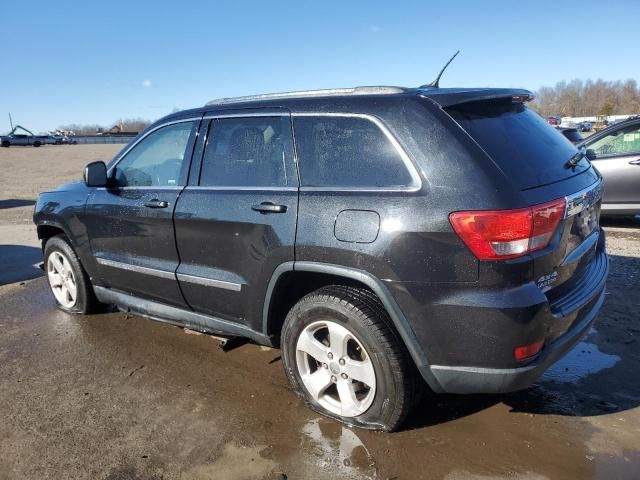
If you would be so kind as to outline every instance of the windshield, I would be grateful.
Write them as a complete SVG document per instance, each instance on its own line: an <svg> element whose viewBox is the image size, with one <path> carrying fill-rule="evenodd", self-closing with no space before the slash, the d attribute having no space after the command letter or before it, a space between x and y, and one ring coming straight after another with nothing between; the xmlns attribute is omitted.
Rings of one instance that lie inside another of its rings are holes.
<svg viewBox="0 0 640 480"><path fill-rule="evenodd" d="M447 113L477 142L507 176L523 190L556 182L576 175L590 168L589 160L583 159L573 168L566 168L565 164L577 153L576 149L561 133L551 126L541 117L521 104L503 101L475 102L458 105L447 109Z"/></svg>

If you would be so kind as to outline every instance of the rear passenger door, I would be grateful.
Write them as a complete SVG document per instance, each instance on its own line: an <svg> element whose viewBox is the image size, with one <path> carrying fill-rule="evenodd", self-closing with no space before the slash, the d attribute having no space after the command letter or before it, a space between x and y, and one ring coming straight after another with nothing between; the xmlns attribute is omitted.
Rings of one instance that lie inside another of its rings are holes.
<svg viewBox="0 0 640 480"><path fill-rule="evenodd" d="M293 261L298 203L298 178L293 156L293 147L290 114L282 111L255 111L250 114L240 112L221 115L206 115L200 130L200 137L188 186L183 191L177 204L174 216L177 245L181 261L176 274L186 301L196 311L245 324L256 330L261 330L262 307L267 285L276 267L283 262Z"/></svg>

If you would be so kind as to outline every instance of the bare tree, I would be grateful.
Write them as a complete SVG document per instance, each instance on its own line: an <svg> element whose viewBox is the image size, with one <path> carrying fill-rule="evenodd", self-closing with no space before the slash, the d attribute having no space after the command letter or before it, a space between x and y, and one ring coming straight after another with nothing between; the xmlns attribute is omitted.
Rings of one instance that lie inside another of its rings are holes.
<svg viewBox="0 0 640 480"><path fill-rule="evenodd" d="M568 116L618 115L634 114L640 113L640 90L635 80L631 79L624 81L605 81L601 79L584 81L576 79L569 82L559 82L553 87L541 87L536 94L536 99L531 103L531 107L543 116L555 115Z"/></svg>
<svg viewBox="0 0 640 480"><path fill-rule="evenodd" d="M93 135L108 131L114 127L118 127L114 130L120 130L125 133L131 133L140 132L150 125L150 121L140 118L135 118L133 119L124 119L118 120L106 126L105 125L91 124L70 124L57 127L61 131L72 132L76 135Z"/></svg>

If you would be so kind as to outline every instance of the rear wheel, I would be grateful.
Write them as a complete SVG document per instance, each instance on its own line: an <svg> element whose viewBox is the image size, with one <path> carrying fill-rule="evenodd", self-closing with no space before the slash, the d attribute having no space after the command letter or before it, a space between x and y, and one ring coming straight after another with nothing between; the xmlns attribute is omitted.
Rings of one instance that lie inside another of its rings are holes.
<svg viewBox="0 0 640 480"><path fill-rule="evenodd" d="M39 141L35 141L33 144L34 147L39 147L41 146L41 142Z"/></svg>
<svg viewBox="0 0 640 480"><path fill-rule="evenodd" d="M377 298L368 290L343 286L329 286L313 292L299 301L288 314L283 327L281 343L285 370L296 392L314 410L348 424L371 429L392 430L398 428L409 412L418 396L419 381L403 345L392 326L390 318Z"/></svg>
<svg viewBox="0 0 640 480"><path fill-rule="evenodd" d="M73 249L64 235L58 235L48 240L45 245L44 255L45 269L49 285L59 308L65 311L75 313L89 313L96 310L100 304L96 298L88 276L82 267Z"/></svg>
<svg viewBox="0 0 640 480"><path fill-rule="evenodd" d="M10 146L10 142L7 140L3 140L1 144L1 145L3 145L1 146L6 148Z"/></svg>

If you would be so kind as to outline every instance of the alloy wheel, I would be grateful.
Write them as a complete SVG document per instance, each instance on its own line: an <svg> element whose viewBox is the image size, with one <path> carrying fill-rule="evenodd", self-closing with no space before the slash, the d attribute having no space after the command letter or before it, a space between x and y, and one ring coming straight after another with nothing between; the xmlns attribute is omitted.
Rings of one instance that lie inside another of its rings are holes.
<svg viewBox="0 0 640 480"><path fill-rule="evenodd" d="M331 413L344 417L356 417L366 412L374 400L376 391L376 378L373 364L367 351L353 333L337 322L327 320L310 323L300 334L296 344L296 362L301 379L308 392L315 401Z"/></svg>
<svg viewBox="0 0 640 480"><path fill-rule="evenodd" d="M65 308L71 308L75 305L77 298L77 286L76 281L72 267L69 261L65 255L58 251L53 251L49 256L47 262L47 273L50 287L57 301Z"/></svg>

